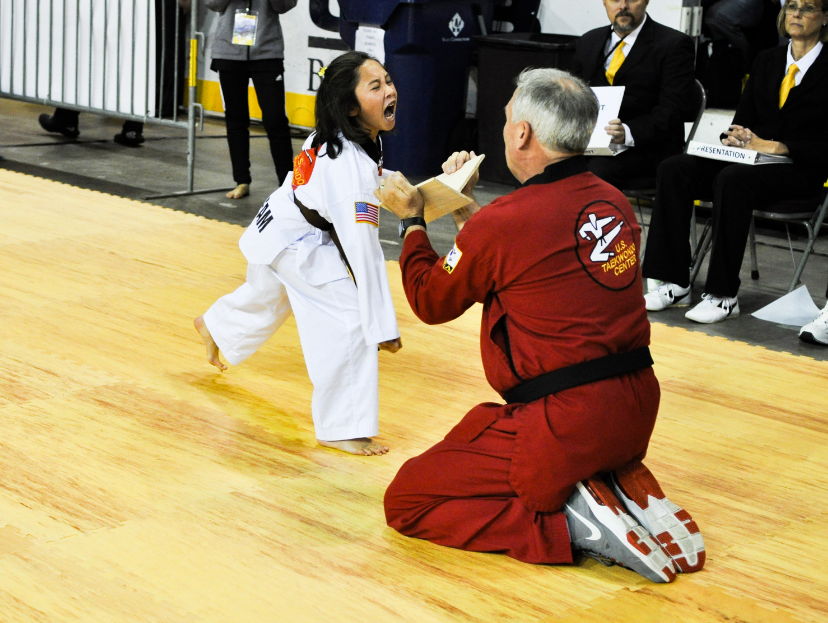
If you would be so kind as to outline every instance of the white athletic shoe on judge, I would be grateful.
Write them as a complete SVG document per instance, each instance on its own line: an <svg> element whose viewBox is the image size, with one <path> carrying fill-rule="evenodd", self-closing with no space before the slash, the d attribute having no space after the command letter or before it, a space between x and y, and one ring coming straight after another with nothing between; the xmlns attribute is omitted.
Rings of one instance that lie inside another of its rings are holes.
<svg viewBox="0 0 828 623"><path fill-rule="evenodd" d="M670 583L676 578L676 571L670 556L653 537L626 512L622 503L612 492L607 484L598 478L590 478L577 484L575 489L561 510L565 514L573 550L609 565L615 564L629 569L657 583Z"/></svg>
<svg viewBox="0 0 828 623"><path fill-rule="evenodd" d="M707 324L711 324L720 322L730 318L737 318L740 314L740 310L737 297L719 297L708 294L703 294L703 300L696 306L684 315L688 319L700 323Z"/></svg>
<svg viewBox="0 0 828 623"><path fill-rule="evenodd" d="M828 346L828 303L826 305L815 320L803 326L799 333L799 338L806 342Z"/></svg>
<svg viewBox="0 0 828 623"><path fill-rule="evenodd" d="M648 311L660 311L670 307L681 307L689 305L691 301L691 287L683 288L672 283L666 282L644 295L645 301L645 306Z"/></svg>
<svg viewBox="0 0 828 623"><path fill-rule="evenodd" d="M650 470L639 461L634 461L608 475L607 481L626 508L644 528L648 530L668 553L679 572L690 573L702 570L706 560L704 540L697 525L688 512L675 504L667 498Z"/></svg>

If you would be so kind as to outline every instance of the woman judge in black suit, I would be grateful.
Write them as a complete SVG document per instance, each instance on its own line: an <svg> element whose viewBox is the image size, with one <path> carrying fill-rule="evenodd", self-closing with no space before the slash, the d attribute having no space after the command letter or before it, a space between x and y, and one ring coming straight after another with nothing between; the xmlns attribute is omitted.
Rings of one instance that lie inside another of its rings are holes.
<svg viewBox="0 0 828 623"><path fill-rule="evenodd" d="M703 300L685 315L688 319L704 323L718 322L740 315L736 296L740 285L739 274L749 232L752 210L783 199L807 199L817 194L828 176L828 124L824 119L828 103L828 47L822 43L828 40L828 0L791 0L781 9L777 23L780 34L791 39L790 45L764 51L757 57L730 128L722 137L722 144L790 157L792 163L756 165L735 164L686 155L675 156L664 161L658 168L656 197L643 268L643 277L663 281L659 287L645 295L647 310L657 311L673 306L688 306L691 301L689 274L690 259L689 230L694 199L713 200L713 244Z"/></svg>

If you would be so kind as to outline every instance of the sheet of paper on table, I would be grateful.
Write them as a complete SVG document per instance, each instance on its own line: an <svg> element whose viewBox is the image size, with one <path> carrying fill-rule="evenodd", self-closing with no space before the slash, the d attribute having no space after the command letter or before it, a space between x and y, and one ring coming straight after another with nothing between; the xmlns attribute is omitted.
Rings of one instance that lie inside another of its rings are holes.
<svg viewBox="0 0 828 623"><path fill-rule="evenodd" d="M623 98L625 87L591 87L599 102L599 111L598 118L585 154L589 156L614 156L618 152L610 144L612 137L604 130L610 120L617 119Z"/></svg>

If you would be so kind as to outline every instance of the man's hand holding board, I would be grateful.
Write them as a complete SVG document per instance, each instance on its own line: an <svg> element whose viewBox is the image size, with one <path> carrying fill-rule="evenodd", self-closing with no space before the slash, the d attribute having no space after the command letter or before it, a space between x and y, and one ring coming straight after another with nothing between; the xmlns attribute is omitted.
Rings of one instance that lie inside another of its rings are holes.
<svg viewBox="0 0 828 623"><path fill-rule="evenodd" d="M424 217L427 223L466 206L472 202L472 198L465 195L461 192L476 173L485 155L479 155L470 159L461 167L453 173L444 173L420 183L415 187L424 200ZM386 205L381 206L393 212Z"/></svg>

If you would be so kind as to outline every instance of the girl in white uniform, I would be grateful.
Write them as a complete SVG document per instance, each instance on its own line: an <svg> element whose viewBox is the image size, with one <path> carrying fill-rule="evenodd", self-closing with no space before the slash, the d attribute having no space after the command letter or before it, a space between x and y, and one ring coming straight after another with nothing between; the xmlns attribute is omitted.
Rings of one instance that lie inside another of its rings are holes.
<svg viewBox="0 0 828 623"><path fill-rule="evenodd" d="M294 175L270 196L240 240L240 247L249 263L245 285L218 300L195 324L206 344L208 360L221 370L227 369L219 358L219 350L231 364L239 364L252 354L294 313L308 372L314 386L311 409L317 438L320 444L363 455L383 454L389 449L369 438L378 433L378 349L395 352L402 347L378 233L379 206L372 192L379 187L382 171L381 142L377 144L379 131L389 131L395 126L396 90L383 66L367 54L350 51L334 60L326 70L316 97L316 132L304 143L302 153L294 159ZM338 237L341 253L331 236Z"/></svg>

